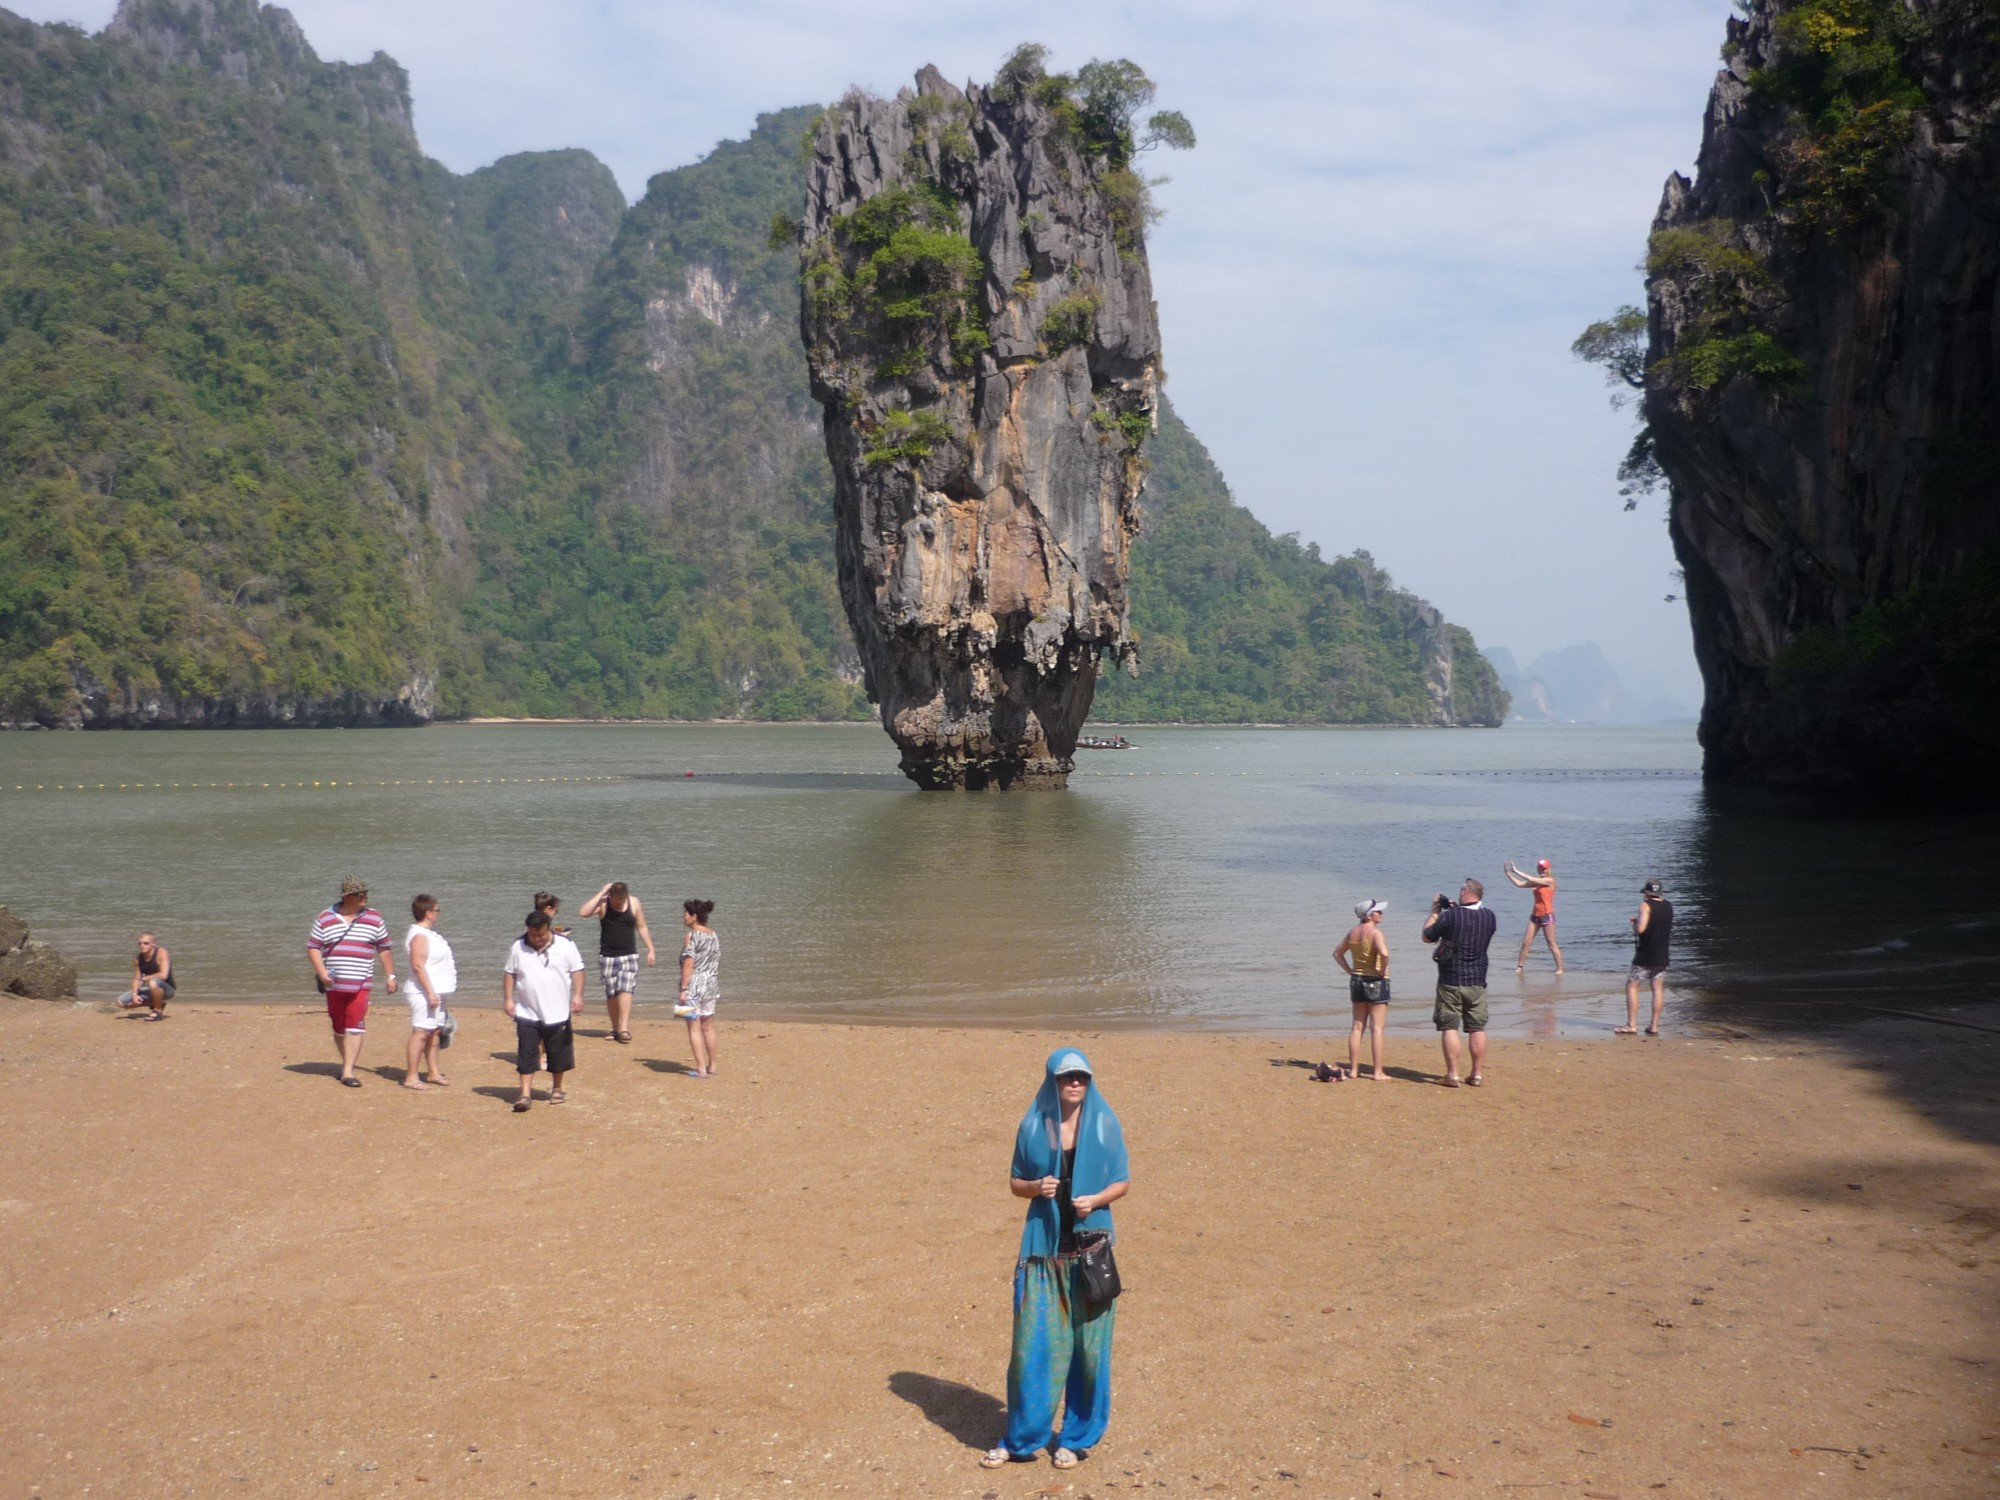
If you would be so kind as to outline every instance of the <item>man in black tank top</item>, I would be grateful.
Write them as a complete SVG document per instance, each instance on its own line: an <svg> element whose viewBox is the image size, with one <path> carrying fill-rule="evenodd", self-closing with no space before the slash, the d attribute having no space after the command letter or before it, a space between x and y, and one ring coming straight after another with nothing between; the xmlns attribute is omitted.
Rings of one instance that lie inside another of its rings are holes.
<svg viewBox="0 0 2000 1500"><path fill-rule="evenodd" d="M145 1020L156 1021L165 1019L166 1002L176 994L170 951L158 944L152 932L143 932L139 936L133 972L133 988L118 1000L120 1009L144 1008L147 1012Z"/></svg>
<svg viewBox="0 0 2000 1500"><path fill-rule="evenodd" d="M1674 907L1665 897L1661 881L1649 880L1642 889L1643 900L1638 913L1629 919L1635 934L1635 950L1626 985L1627 1024L1617 1029L1617 1035L1636 1035L1640 985L1649 982L1652 992L1652 1018L1646 1034L1653 1037L1659 1034L1664 1002L1664 975L1669 963L1669 948L1674 918Z"/></svg>

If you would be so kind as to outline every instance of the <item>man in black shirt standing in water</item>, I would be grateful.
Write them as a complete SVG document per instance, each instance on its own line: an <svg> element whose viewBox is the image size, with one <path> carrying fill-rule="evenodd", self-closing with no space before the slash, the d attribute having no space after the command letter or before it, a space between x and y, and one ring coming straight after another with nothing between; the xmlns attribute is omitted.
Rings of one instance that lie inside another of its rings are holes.
<svg viewBox="0 0 2000 1500"><path fill-rule="evenodd" d="M1615 1031L1617 1035L1636 1035L1640 984L1649 982L1652 990L1652 1019L1646 1035L1658 1036L1664 1001L1664 975L1669 963L1669 946L1674 918L1674 906L1665 898L1663 885L1657 880L1649 880L1642 888L1642 904L1637 914L1629 919L1635 934L1635 950L1626 985L1627 1023Z"/></svg>
<svg viewBox="0 0 2000 1500"><path fill-rule="evenodd" d="M1466 1033L1471 1059L1471 1072L1465 1083L1473 1087L1482 1086L1488 1015L1486 996L1488 949L1497 927L1497 917L1483 906L1483 884L1468 876L1461 888L1456 906L1440 894L1432 904L1430 917L1422 932L1423 942L1438 946L1433 958L1438 967L1434 1023L1440 1034L1446 1068L1445 1087L1459 1088L1458 1066L1461 1029Z"/></svg>

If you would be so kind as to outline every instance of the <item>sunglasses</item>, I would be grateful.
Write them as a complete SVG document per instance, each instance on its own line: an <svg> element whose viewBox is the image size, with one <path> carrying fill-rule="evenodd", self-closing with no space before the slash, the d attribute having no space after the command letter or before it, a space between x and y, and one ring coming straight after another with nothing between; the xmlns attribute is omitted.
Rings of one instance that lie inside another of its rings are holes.
<svg viewBox="0 0 2000 1500"><path fill-rule="evenodd" d="M1058 1082L1060 1086L1087 1085L1091 1081L1090 1075L1081 1073L1067 1073L1058 1076Z"/></svg>

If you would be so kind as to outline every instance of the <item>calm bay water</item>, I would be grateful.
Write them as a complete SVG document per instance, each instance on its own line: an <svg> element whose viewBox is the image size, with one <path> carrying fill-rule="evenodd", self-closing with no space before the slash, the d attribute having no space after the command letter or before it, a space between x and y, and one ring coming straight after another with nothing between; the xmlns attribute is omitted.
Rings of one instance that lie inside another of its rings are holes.
<svg viewBox="0 0 2000 1500"><path fill-rule="evenodd" d="M497 1004L498 968L534 889L556 890L569 914L606 879L626 878L646 903L662 965L641 978L641 1008L668 1000L683 896L717 899L726 1006L737 1012L842 1019L1319 1029L1347 1022L1346 997L1328 956L1364 895L1389 901L1398 1030L1427 1033L1432 967L1415 935L1430 894L1477 874L1500 916L1491 993L1497 1033L1586 1035L1618 1025L1638 884L1665 879L1680 915L1670 1027L1775 1014L1806 1020L1989 996L2000 942L1984 854L1993 828L1960 820L1848 822L1719 807L1700 787L1692 729L1524 728L1477 732L1137 728L1129 752L1084 753L1068 794L922 795L901 778L887 737L870 726L476 725L407 730L0 735L0 899L78 961L88 997L122 989L135 931L151 926L172 950L185 999L313 1001L301 949L307 926L349 870L362 874L399 940L413 892L437 894L470 1001ZM1530 901L1499 873L1505 858L1555 861L1568 974L1558 981L1539 946L1524 979L1511 971ZM595 923L577 923L580 946L595 954Z"/></svg>

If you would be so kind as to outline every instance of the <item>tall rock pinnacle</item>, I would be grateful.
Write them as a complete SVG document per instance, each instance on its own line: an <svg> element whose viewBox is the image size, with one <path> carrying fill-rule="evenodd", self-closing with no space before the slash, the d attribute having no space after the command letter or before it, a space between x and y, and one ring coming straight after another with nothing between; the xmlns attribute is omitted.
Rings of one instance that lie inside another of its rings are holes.
<svg viewBox="0 0 2000 1500"><path fill-rule="evenodd" d="M1128 545L1139 527L1143 441L1152 429L1159 387L1159 334L1144 249L1145 183L1132 168L1131 110L1152 88L1130 63L1093 64L1074 79L1043 75L1038 48L1023 48L990 87L959 91L931 67L893 101L850 94L812 133L803 239L802 327L835 479L840 584L869 688L909 776L925 788L1063 787L1103 655L1136 664L1128 626ZM1180 117L1154 117L1155 137L1173 145L1192 141Z"/></svg>

